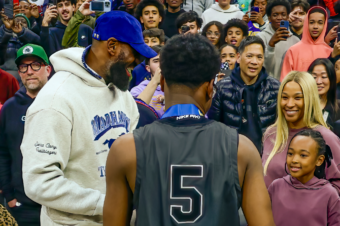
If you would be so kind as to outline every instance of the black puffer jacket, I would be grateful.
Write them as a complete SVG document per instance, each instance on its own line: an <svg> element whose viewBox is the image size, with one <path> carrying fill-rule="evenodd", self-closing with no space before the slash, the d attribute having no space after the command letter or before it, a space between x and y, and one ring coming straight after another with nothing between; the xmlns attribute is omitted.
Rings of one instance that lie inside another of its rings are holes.
<svg viewBox="0 0 340 226"><path fill-rule="evenodd" d="M210 109L207 114L209 119L213 119L236 129L240 129L242 122L243 111L242 98L243 92L245 88L245 85L240 83L240 67L235 68L230 76L220 81L217 85L217 90ZM261 88L258 94L257 109L257 114L260 119L260 123L262 131L267 127L275 122L276 118L277 95L280 86L280 82L266 73L264 67L258 77L263 81L260 84Z"/></svg>

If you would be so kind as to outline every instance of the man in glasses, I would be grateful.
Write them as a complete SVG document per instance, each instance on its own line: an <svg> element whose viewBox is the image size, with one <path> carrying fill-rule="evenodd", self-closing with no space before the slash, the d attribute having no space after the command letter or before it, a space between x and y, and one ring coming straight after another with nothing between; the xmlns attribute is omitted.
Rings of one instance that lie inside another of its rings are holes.
<svg viewBox="0 0 340 226"><path fill-rule="evenodd" d="M18 50L17 57L15 61L17 65L19 74L22 80L24 86L11 98L6 102L1 110L0 117L0 187L6 200L8 209L16 219L19 225L40 225L40 213L41 205L33 201L27 197L24 191L22 176L22 156L20 148L24 131L25 117L27 109L33 102L38 93L47 82L51 71L51 66L49 66L49 61L45 52L42 47L31 44L27 44Z"/></svg>

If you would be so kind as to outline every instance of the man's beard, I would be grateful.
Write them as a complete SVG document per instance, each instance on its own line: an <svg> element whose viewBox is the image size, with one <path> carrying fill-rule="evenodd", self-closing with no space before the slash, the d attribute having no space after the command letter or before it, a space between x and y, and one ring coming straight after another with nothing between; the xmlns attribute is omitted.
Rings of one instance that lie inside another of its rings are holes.
<svg viewBox="0 0 340 226"><path fill-rule="evenodd" d="M112 83L118 88L122 91L126 91L128 89L129 81L129 77L127 74L126 67L126 63L122 61L118 61L118 62L111 64L110 68L109 68L107 73L105 77L105 80L106 84Z"/></svg>

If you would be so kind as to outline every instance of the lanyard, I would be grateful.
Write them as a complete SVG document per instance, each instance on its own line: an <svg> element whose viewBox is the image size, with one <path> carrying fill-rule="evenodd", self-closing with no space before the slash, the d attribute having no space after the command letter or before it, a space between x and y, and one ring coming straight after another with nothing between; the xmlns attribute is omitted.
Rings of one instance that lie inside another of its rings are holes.
<svg viewBox="0 0 340 226"><path fill-rule="evenodd" d="M163 114L162 119L164 118L177 116L188 115L193 115L204 116L198 108L198 107L193 104L178 104L172 106Z"/></svg>

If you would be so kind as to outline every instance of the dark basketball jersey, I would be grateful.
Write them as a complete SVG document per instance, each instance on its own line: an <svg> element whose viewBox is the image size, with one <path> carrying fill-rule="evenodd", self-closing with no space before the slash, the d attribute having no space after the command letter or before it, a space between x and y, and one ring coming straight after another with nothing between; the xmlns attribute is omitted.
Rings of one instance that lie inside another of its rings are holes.
<svg viewBox="0 0 340 226"><path fill-rule="evenodd" d="M239 226L239 218L238 211L241 201L241 190L239 182L237 163L238 137L236 130L230 128L221 123L194 115L190 115L162 119L133 132L136 146L137 164L136 182L134 196L134 203L137 213L136 226L166 226L179 225L212 226Z"/></svg>

